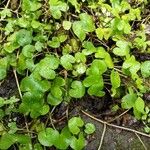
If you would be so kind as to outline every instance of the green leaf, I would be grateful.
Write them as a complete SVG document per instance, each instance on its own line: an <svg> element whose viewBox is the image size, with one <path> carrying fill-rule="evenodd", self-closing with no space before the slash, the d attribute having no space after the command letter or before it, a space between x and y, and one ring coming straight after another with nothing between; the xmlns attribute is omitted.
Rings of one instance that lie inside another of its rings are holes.
<svg viewBox="0 0 150 150"><path fill-rule="evenodd" d="M58 87L63 86L65 85L65 79L64 79L61 77L56 77L53 81L54 86L60 86Z"/></svg>
<svg viewBox="0 0 150 150"><path fill-rule="evenodd" d="M100 86L102 90L103 86L104 85L102 76L98 75L91 75L87 77L86 77L83 82L83 84L85 87L89 87L96 84L97 85L99 85L99 88Z"/></svg>
<svg viewBox="0 0 150 150"><path fill-rule="evenodd" d="M35 20L32 20L31 25L33 29L37 29L41 27L43 25L41 23Z"/></svg>
<svg viewBox="0 0 150 150"><path fill-rule="evenodd" d="M80 4L76 1L78 0L69 0L69 1L75 8L78 13L80 13Z"/></svg>
<svg viewBox="0 0 150 150"><path fill-rule="evenodd" d="M1 108L0 110L0 120L2 120L5 115L5 113Z"/></svg>
<svg viewBox="0 0 150 150"><path fill-rule="evenodd" d="M60 62L61 60L61 65L67 70L72 70L72 62L73 64L75 62L75 58L71 55L67 54L62 56Z"/></svg>
<svg viewBox="0 0 150 150"><path fill-rule="evenodd" d="M33 56L33 52L35 51L35 47L32 45L27 45L23 47L22 52L24 56L28 58L32 58Z"/></svg>
<svg viewBox="0 0 150 150"><path fill-rule="evenodd" d="M127 69L133 66L133 64L134 66L136 62L135 58L136 57L132 55L132 56L126 59L123 64L123 69Z"/></svg>
<svg viewBox="0 0 150 150"><path fill-rule="evenodd" d="M46 67L50 68L54 70L58 68L59 64L59 59L53 55L47 55L44 59L40 61L40 67L44 66L48 66Z"/></svg>
<svg viewBox="0 0 150 150"><path fill-rule="evenodd" d="M53 85L51 88L51 94L56 98L60 98L61 100L62 92L62 91L59 86Z"/></svg>
<svg viewBox="0 0 150 150"><path fill-rule="evenodd" d="M59 105L62 101L63 100L62 97L54 97L54 94L53 96L50 92L47 97L47 102L51 105L55 106Z"/></svg>
<svg viewBox="0 0 150 150"><path fill-rule="evenodd" d="M84 54L80 52L76 52L78 53L75 53L75 58L77 63L81 63L79 62L85 63L86 62L86 58Z"/></svg>
<svg viewBox="0 0 150 150"><path fill-rule="evenodd" d="M60 43L65 42L68 36L65 34L60 34L59 36L58 34L58 38Z"/></svg>
<svg viewBox="0 0 150 150"><path fill-rule="evenodd" d="M143 77L146 78L150 77L150 61L146 61L142 63L141 68L141 72Z"/></svg>
<svg viewBox="0 0 150 150"><path fill-rule="evenodd" d="M18 47L19 49L19 44L17 42L16 44L14 40L13 42L8 42L4 44L4 50L9 53L10 53L14 52Z"/></svg>
<svg viewBox="0 0 150 150"><path fill-rule="evenodd" d="M99 39L102 40L104 38L106 40L108 40L111 35L112 31L112 29L110 28L97 28L96 30L96 34Z"/></svg>
<svg viewBox="0 0 150 150"><path fill-rule="evenodd" d="M122 108L126 109L130 109L130 108L134 107L137 97L137 95L135 94L129 94L125 95L122 99L122 105L121 103Z"/></svg>
<svg viewBox="0 0 150 150"><path fill-rule="evenodd" d="M85 49L82 50L82 53L85 55L90 55L96 52L97 51L92 42L86 41L85 40L82 44L82 45Z"/></svg>
<svg viewBox="0 0 150 150"><path fill-rule="evenodd" d="M63 27L65 30L69 30L71 28L71 24L72 25L70 21L63 21Z"/></svg>
<svg viewBox="0 0 150 150"><path fill-rule="evenodd" d="M96 52L95 55L96 58L103 58L107 66L107 67L112 69L114 66L112 59L109 53L105 51L106 50L102 47L98 47Z"/></svg>
<svg viewBox="0 0 150 150"><path fill-rule="evenodd" d="M87 33L88 32L93 32L95 29L94 20L93 22L92 16L91 16L86 13L81 13L79 16L82 23L83 30Z"/></svg>
<svg viewBox="0 0 150 150"><path fill-rule="evenodd" d="M0 97L0 107L3 107L5 105L5 101L4 98Z"/></svg>
<svg viewBox="0 0 150 150"><path fill-rule="evenodd" d="M32 118L36 118L41 115L43 114L43 109L44 103L43 94L37 91L32 91L32 93L30 92L26 92L23 96L22 98L22 102L20 106L19 107L19 112L20 112L26 115L30 113L30 115Z"/></svg>
<svg viewBox="0 0 150 150"><path fill-rule="evenodd" d="M26 28L30 26L30 23L28 19L24 17L20 17L22 18L18 18L16 21L16 24L22 28Z"/></svg>
<svg viewBox="0 0 150 150"><path fill-rule="evenodd" d="M1 58L0 61L0 80L4 79L6 77L7 73L8 61L7 57L3 57L5 58Z"/></svg>
<svg viewBox="0 0 150 150"><path fill-rule="evenodd" d="M73 38L71 39L70 40L70 52L73 51L74 52L78 52L79 48L79 43L78 39Z"/></svg>
<svg viewBox="0 0 150 150"><path fill-rule="evenodd" d="M42 5L41 4L41 3L36 0L31 0L33 1L29 0L23 0L22 5L22 10L28 12L33 12L39 9L39 7L40 9Z"/></svg>
<svg viewBox="0 0 150 150"><path fill-rule="evenodd" d="M96 129L95 128L94 124L90 123L88 123L85 125L85 129L84 132L88 134L90 134L94 133Z"/></svg>
<svg viewBox="0 0 150 150"><path fill-rule="evenodd" d="M82 41L85 39L86 35L85 31L83 29L82 22L78 21L76 21L74 22L72 27L73 31L78 38Z"/></svg>
<svg viewBox="0 0 150 150"><path fill-rule="evenodd" d="M55 71L49 68L48 69L48 65L44 66L43 65L39 73L43 78L48 79L54 79L56 75Z"/></svg>
<svg viewBox="0 0 150 150"><path fill-rule="evenodd" d="M46 115L49 111L50 110L49 105L43 105L40 110L40 115Z"/></svg>
<svg viewBox="0 0 150 150"><path fill-rule="evenodd" d="M75 21L73 24L73 30L77 37L82 41L85 39L86 35L86 33L91 32L93 32L95 29L94 20L93 22L92 16L91 16L86 13L81 13L79 16L81 21Z"/></svg>
<svg viewBox="0 0 150 150"><path fill-rule="evenodd" d="M49 0L50 11L52 15L55 19L60 19L61 15L62 15L61 12L62 10L62 12L66 12L68 9L68 7L66 3L58 0Z"/></svg>
<svg viewBox="0 0 150 150"><path fill-rule="evenodd" d="M81 81L73 81L71 85L72 89L69 90L69 94L70 96L75 98L79 98L83 97L85 93L85 89Z"/></svg>
<svg viewBox="0 0 150 150"><path fill-rule="evenodd" d="M41 80L41 81L34 78L35 77L30 76L29 77L25 77L21 82L20 89L21 87L21 90L25 92L26 91L31 92L35 91L36 92L47 92L45 91L49 90L50 86L51 86L50 82L49 82L46 80Z"/></svg>
<svg viewBox="0 0 150 150"><path fill-rule="evenodd" d="M9 134L7 133L3 135L2 136L0 139L0 148L3 149L9 149L9 147L15 143L26 144L26 143L30 143L31 142L29 136L25 135L17 134Z"/></svg>
<svg viewBox="0 0 150 150"><path fill-rule="evenodd" d="M112 70L111 73L110 77L111 81L112 87L116 89L116 88L120 87L120 84L121 82L119 73L116 71Z"/></svg>
<svg viewBox="0 0 150 150"><path fill-rule="evenodd" d="M39 52L41 52L43 47L44 47L44 44L38 41L35 43L35 49Z"/></svg>
<svg viewBox="0 0 150 150"><path fill-rule="evenodd" d="M58 37L53 37L51 41L48 42L48 45L53 48L56 48L60 47L60 42Z"/></svg>
<svg viewBox="0 0 150 150"><path fill-rule="evenodd" d="M16 141L17 142L21 144L27 144L28 142L28 145L31 141L30 137L27 135L20 134L16 134L15 133L14 138Z"/></svg>
<svg viewBox="0 0 150 150"><path fill-rule="evenodd" d="M61 132L61 134L59 134L59 138L57 140L54 144L57 149L64 149L62 150L66 149L68 149L66 148L70 145L72 137L72 136L68 128L69 127L64 127Z"/></svg>
<svg viewBox="0 0 150 150"><path fill-rule="evenodd" d="M136 119L139 120L142 118L142 113L137 110L136 107L133 107L133 112Z"/></svg>
<svg viewBox="0 0 150 150"><path fill-rule="evenodd" d="M15 141L15 140L13 136L10 135L12 134L4 134L0 139L0 149L7 149L16 142Z"/></svg>
<svg viewBox="0 0 150 150"><path fill-rule="evenodd" d="M39 132L38 137L39 142L44 146L51 147L59 137L59 132L56 130L51 129L53 128L47 128L43 131Z"/></svg>
<svg viewBox="0 0 150 150"><path fill-rule="evenodd" d="M125 56L129 55L130 48L129 44L130 45L128 42L124 41L120 41L122 40L118 41L117 40L116 46L117 44L117 47L113 49L113 53L118 56Z"/></svg>
<svg viewBox="0 0 150 150"><path fill-rule="evenodd" d="M31 32L24 29L22 29L18 31L16 37L16 41L20 46L24 46L30 44L31 44L32 40L32 33Z"/></svg>
<svg viewBox="0 0 150 150"><path fill-rule="evenodd" d="M97 84L93 84L95 85L90 86L88 90L88 94L92 96L103 97L105 94L105 92L100 90L102 90L102 89L101 85Z"/></svg>
<svg viewBox="0 0 150 150"><path fill-rule="evenodd" d="M92 62L91 66L87 71L87 75L101 75L105 72L107 71L107 66L105 62L102 60L96 59Z"/></svg>
<svg viewBox="0 0 150 150"><path fill-rule="evenodd" d="M79 138L78 139L75 137L72 138L71 142L70 147L75 150L82 150L85 146L85 139L82 132L79 134Z"/></svg>
<svg viewBox="0 0 150 150"><path fill-rule="evenodd" d="M80 65L79 63L76 67L76 71L78 74L82 74L86 72L86 68L85 64L80 63Z"/></svg>
<svg viewBox="0 0 150 150"><path fill-rule="evenodd" d="M80 118L82 117L74 117L72 118L68 121L68 125L70 132L74 134L78 134L80 131L80 127L83 127L84 123L82 119Z"/></svg>
<svg viewBox="0 0 150 150"><path fill-rule="evenodd" d="M34 150L43 150L43 149L40 143L36 143L35 145L34 143Z"/></svg>
<svg viewBox="0 0 150 150"><path fill-rule="evenodd" d="M136 101L135 102L135 106L136 110L140 112L140 113L144 113L145 111L144 112L145 104L142 98L138 97Z"/></svg>
<svg viewBox="0 0 150 150"><path fill-rule="evenodd" d="M106 53L105 58L104 59L107 66L107 67L112 69L114 66L113 61L109 53Z"/></svg>
<svg viewBox="0 0 150 150"><path fill-rule="evenodd" d="M7 8L5 8L0 12L0 16L2 20L3 19L7 17L7 16L10 17L11 17L12 13L11 15L11 10Z"/></svg>
<svg viewBox="0 0 150 150"><path fill-rule="evenodd" d="M37 64L35 69L33 73L35 77L39 78L39 74L41 77L47 78L45 79L50 79L50 80L55 78L56 74L54 70L55 69L57 69L59 65L59 59L57 58L53 55L47 55L45 58L40 61L41 62Z"/></svg>

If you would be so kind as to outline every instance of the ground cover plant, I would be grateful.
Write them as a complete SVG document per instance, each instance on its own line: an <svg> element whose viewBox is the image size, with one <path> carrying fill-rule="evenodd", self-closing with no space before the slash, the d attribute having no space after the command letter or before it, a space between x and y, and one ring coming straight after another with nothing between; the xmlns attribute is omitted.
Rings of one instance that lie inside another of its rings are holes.
<svg viewBox="0 0 150 150"><path fill-rule="evenodd" d="M88 142L87 137L92 135L95 131L95 125L89 122L87 124L79 115L71 116L69 111L77 103L84 100L85 97L92 97L91 101L97 99L102 105L100 109L109 108L111 112L120 112L127 111L143 124L143 132L150 133L150 66L150 33L149 16L146 11L150 8L150 3L146 0L47 0L0 0L0 86L2 86L12 74L16 82L17 90L8 96L0 96L0 149L15 149L26 150L31 149L38 150L49 149L50 147L54 149L69 149L80 150L85 148ZM63 117L58 120L52 115L62 108L60 107L64 105L63 113Z"/></svg>

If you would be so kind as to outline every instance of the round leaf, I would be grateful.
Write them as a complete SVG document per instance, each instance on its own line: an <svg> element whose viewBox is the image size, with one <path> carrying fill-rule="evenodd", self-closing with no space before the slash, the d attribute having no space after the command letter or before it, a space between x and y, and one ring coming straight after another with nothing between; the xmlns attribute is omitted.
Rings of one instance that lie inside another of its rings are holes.
<svg viewBox="0 0 150 150"><path fill-rule="evenodd" d="M82 119L79 117L75 117L71 118L68 122L68 125L70 132L74 134L78 134L80 132L80 128L78 127L83 127L84 123Z"/></svg>
<svg viewBox="0 0 150 150"><path fill-rule="evenodd" d="M76 62L75 61L75 59L72 55L66 54L65 56L64 54L61 58L61 65L67 70L72 70L72 63Z"/></svg>
<svg viewBox="0 0 150 150"><path fill-rule="evenodd" d="M47 98L47 102L51 105L55 106L60 104L62 101L63 100L62 97L57 98L55 97L50 93L49 93Z"/></svg>
<svg viewBox="0 0 150 150"><path fill-rule="evenodd" d="M51 129L53 128L46 128L45 130L40 132L38 135L38 139L40 143L44 146L46 146L50 147L54 144L55 140L56 142L59 137L59 132L56 130Z"/></svg>
<svg viewBox="0 0 150 150"><path fill-rule="evenodd" d="M82 83L81 81L73 81L71 85L72 89L69 90L69 95L72 97L76 98L80 98L84 96L85 92L85 88Z"/></svg>
<svg viewBox="0 0 150 150"><path fill-rule="evenodd" d="M87 123L85 126L85 131L84 129L85 133L89 134L93 134L91 133L95 132L96 129L95 128L94 124L90 123Z"/></svg>
<svg viewBox="0 0 150 150"><path fill-rule="evenodd" d="M69 30L71 27L71 22L69 21L63 21L63 27L65 30Z"/></svg>

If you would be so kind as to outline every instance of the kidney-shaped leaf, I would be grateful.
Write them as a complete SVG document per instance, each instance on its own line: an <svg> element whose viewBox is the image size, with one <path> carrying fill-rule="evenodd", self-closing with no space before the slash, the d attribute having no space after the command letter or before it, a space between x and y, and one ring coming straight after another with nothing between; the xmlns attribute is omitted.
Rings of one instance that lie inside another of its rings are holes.
<svg viewBox="0 0 150 150"><path fill-rule="evenodd" d="M130 108L134 107L135 102L137 98L137 95L135 94L129 94L125 95L122 99L122 105L121 103L122 107L122 108L126 109L130 109Z"/></svg>
<svg viewBox="0 0 150 150"><path fill-rule="evenodd" d="M80 98L84 96L85 92L85 88L82 83L81 81L73 81L71 85L72 89L69 90L69 95L72 97L76 98Z"/></svg>
<svg viewBox="0 0 150 150"><path fill-rule="evenodd" d="M41 80L43 81L39 80L38 80L31 76L28 77L25 77L21 82L21 83L20 87L22 91L33 91L31 92L36 91L45 92L49 89L51 85L49 84L51 83L46 80Z"/></svg>
<svg viewBox="0 0 150 150"><path fill-rule="evenodd" d="M95 128L94 124L90 123L87 123L85 126L85 131L84 129L85 133L89 134L93 134L91 133L95 132L96 129Z"/></svg>
<svg viewBox="0 0 150 150"><path fill-rule="evenodd" d="M67 70L72 70L72 63L76 62L75 61L75 59L72 55L66 54L65 56L64 54L61 58L61 65Z"/></svg>
<svg viewBox="0 0 150 150"><path fill-rule="evenodd" d="M58 140L59 136L59 132L56 130L51 129L53 128L46 128L45 130L40 132L38 135L38 139L40 143L44 146L46 146L50 147Z"/></svg>
<svg viewBox="0 0 150 150"><path fill-rule="evenodd" d="M80 132L80 128L78 127L83 127L84 123L82 119L80 118L82 117L75 117L71 118L68 122L68 125L70 132L74 134L78 134Z"/></svg>
<svg viewBox="0 0 150 150"><path fill-rule="evenodd" d="M85 144L85 139L82 132L79 134L79 138L78 139L75 137L72 138L71 143L70 145L72 149L77 150L82 150L85 146L86 142Z"/></svg>
<svg viewBox="0 0 150 150"><path fill-rule="evenodd" d="M31 32L24 29L22 29L18 31L16 37L16 41L20 46L24 46L30 44L32 41L32 33Z"/></svg>

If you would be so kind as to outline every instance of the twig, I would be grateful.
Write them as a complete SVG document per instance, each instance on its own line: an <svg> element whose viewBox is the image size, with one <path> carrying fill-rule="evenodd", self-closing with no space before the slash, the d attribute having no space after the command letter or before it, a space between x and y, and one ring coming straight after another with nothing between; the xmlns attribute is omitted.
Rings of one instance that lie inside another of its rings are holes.
<svg viewBox="0 0 150 150"><path fill-rule="evenodd" d="M30 137L30 132L27 121L26 117L24 116L25 122L25 126L28 134Z"/></svg>
<svg viewBox="0 0 150 150"><path fill-rule="evenodd" d="M6 5L5 8L8 8L9 4L11 0L8 0Z"/></svg>
<svg viewBox="0 0 150 150"><path fill-rule="evenodd" d="M52 113L53 113L56 107L53 107L53 108L49 114L49 118L52 126L55 130L56 129L53 123L52 117Z"/></svg>
<svg viewBox="0 0 150 150"><path fill-rule="evenodd" d="M150 138L150 135L144 133L136 130L125 127L120 126L109 123L105 121L99 119L93 116L82 110L82 113L94 120L95 120L103 124L105 124L111 127L117 128L120 129L127 131L128 131L139 134L140 135Z"/></svg>
<svg viewBox="0 0 150 150"><path fill-rule="evenodd" d="M118 71L119 75L125 78L129 78L125 75L124 75L122 71L117 68L114 68L115 71Z"/></svg>
<svg viewBox="0 0 150 150"><path fill-rule="evenodd" d="M147 148L144 143L140 137L136 132L135 135L136 135L143 146L145 150L147 150Z"/></svg>
<svg viewBox="0 0 150 150"><path fill-rule="evenodd" d="M104 138L104 137L106 130L106 123L104 123L103 133L102 134L100 142L98 149L99 150L101 149Z"/></svg>
<svg viewBox="0 0 150 150"><path fill-rule="evenodd" d="M121 117L129 111L131 109L129 109L125 111L118 116L106 122L108 122L108 123L112 122Z"/></svg>
<svg viewBox="0 0 150 150"><path fill-rule="evenodd" d="M15 78L18 90L20 97L22 100L22 95L21 90L19 84L18 77L17 76L15 68L13 71Z"/></svg>

